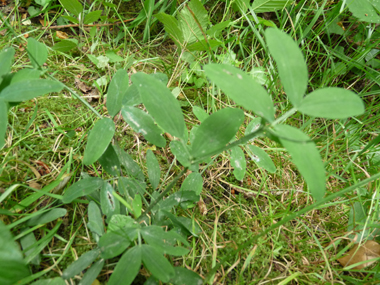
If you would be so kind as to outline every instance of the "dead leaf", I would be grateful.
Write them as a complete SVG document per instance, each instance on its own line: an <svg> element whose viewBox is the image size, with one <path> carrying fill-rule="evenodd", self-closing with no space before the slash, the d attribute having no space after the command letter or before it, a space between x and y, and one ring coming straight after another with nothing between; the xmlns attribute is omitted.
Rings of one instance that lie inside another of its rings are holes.
<svg viewBox="0 0 380 285"><path fill-rule="evenodd" d="M77 78L75 78L75 83L76 87L82 91L84 93L85 93L89 92L92 88L88 86L79 79Z"/></svg>
<svg viewBox="0 0 380 285"><path fill-rule="evenodd" d="M345 267L361 262L372 259L378 257L380 257L380 244L374 241L370 240L369 240L362 244L357 244L344 256L343 257L338 259L339 263L344 267ZM370 265L376 261L371 261L369 262L363 263L353 268L354 269L362 269Z"/></svg>
<svg viewBox="0 0 380 285"><path fill-rule="evenodd" d="M40 184L35 181L30 181L28 182L27 182L29 187L39 190L42 188Z"/></svg>
<svg viewBox="0 0 380 285"><path fill-rule="evenodd" d="M197 202L198 207L201 214L204 216L207 214L207 209L206 205L202 199L201 197L200 201Z"/></svg>
<svg viewBox="0 0 380 285"><path fill-rule="evenodd" d="M68 39L69 37L67 33L60 31L56 31L56 36L61 39Z"/></svg>
<svg viewBox="0 0 380 285"><path fill-rule="evenodd" d="M50 22L45 20L46 19L39 19L40 24L44 27L46 27L50 25Z"/></svg>

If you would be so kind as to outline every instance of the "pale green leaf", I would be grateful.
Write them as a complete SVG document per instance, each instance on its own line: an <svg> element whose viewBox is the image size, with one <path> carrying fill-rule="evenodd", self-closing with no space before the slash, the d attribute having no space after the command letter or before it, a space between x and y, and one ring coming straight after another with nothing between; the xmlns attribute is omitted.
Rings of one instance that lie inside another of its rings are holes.
<svg viewBox="0 0 380 285"><path fill-rule="evenodd" d="M83 7L81 3L77 0L59 0L63 7L71 13L75 15L77 18L83 10Z"/></svg>
<svg viewBox="0 0 380 285"><path fill-rule="evenodd" d="M184 191L194 191L196 195L200 195L201 192L203 187L203 180L202 175L196 172L192 172L186 177L181 186L181 190Z"/></svg>
<svg viewBox="0 0 380 285"><path fill-rule="evenodd" d="M67 279L71 278L80 273L85 269L99 256L100 252L101 251L97 248L83 254L75 261L68 267L63 271L62 276L63 279Z"/></svg>
<svg viewBox="0 0 380 285"><path fill-rule="evenodd" d="M168 282L175 274L173 266L169 262L162 254L159 250L149 245L143 244L141 246L142 260L145 266L152 274L154 276L158 279L163 282Z"/></svg>
<svg viewBox="0 0 380 285"><path fill-rule="evenodd" d="M265 32L265 36L270 53L276 62L280 79L286 93L291 103L297 108L299 105L307 89L308 75L307 66L300 48L298 46L291 37L284 32L275 28L268 28Z"/></svg>
<svg viewBox="0 0 380 285"><path fill-rule="evenodd" d="M183 34L180 28L179 28L177 20L172 16L162 12L155 15L154 15L158 20L164 24L165 30L165 31L169 33L170 36L178 47L181 47L184 41Z"/></svg>
<svg viewBox="0 0 380 285"><path fill-rule="evenodd" d="M62 199L62 202L65 204L72 202L75 199L79 197L88 195L97 190L101 188L103 184L103 179L96 177L88 177L77 182L72 185L67 189L66 189Z"/></svg>
<svg viewBox="0 0 380 285"><path fill-rule="evenodd" d="M155 189L158 187L160 180L161 171L159 163L156 157L153 152L149 149L147 152L146 157L146 161L148 174L149 180L151 184L153 189Z"/></svg>
<svg viewBox="0 0 380 285"><path fill-rule="evenodd" d="M84 24L88 24L98 21L100 17L102 12L101 10L96 10L98 11L93 11L85 15L83 22Z"/></svg>
<svg viewBox="0 0 380 285"><path fill-rule="evenodd" d="M365 110L363 101L360 97L351 91L341 88L332 87L330 88L325 88L319 89L313 92L308 95L302 100L300 105L298 109L301 112L310 116L327 118L328 119L343 119L354 116L358 115L363 114Z"/></svg>
<svg viewBox="0 0 380 285"><path fill-rule="evenodd" d="M123 69L119 69L113 76L108 89L107 96L107 100L106 104L109 115L113 117L120 111L123 99L124 96L129 86L129 76L127 72Z"/></svg>
<svg viewBox="0 0 380 285"><path fill-rule="evenodd" d="M27 52L32 65L35 69L41 68L41 67L46 61L48 56L48 52L46 47L45 44L39 42L33 38L28 38L27 43Z"/></svg>
<svg viewBox="0 0 380 285"><path fill-rule="evenodd" d="M272 101L264 88L253 80L250 76L235 67L225 64L207 64L204 68L206 76L208 77L229 97L237 104L245 108L254 112L258 115L263 117L271 123L274 119L274 109Z"/></svg>
<svg viewBox="0 0 380 285"><path fill-rule="evenodd" d="M287 6L291 4L292 4L293 1L289 0L255 0L252 5L251 7L254 12L256 13L273 12L277 10L283 9Z"/></svg>
<svg viewBox="0 0 380 285"><path fill-rule="evenodd" d="M246 147L248 148L247 152L251 159L255 162L258 167L261 167L271 173L275 173L276 169L276 168L273 162L267 153L262 149L256 146L252 145L247 145Z"/></svg>
<svg viewBox="0 0 380 285"><path fill-rule="evenodd" d="M141 246L135 246L127 251L120 259L117 264L108 282L108 285L128 285L132 283L139 272L141 266L142 254L141 250Z"/></svg>
<svg viewBox="0 0 380 285"><path fill-rule="evenodd" d="M233 173L236 179L240 181L243 180L246 170L246 160L243 152L240 147L237 146L230 149L230 162L232 167L234 168Z"/></svg>
<svg viewBox="0 0 380 285"><path fill-rule="evenodd" d="M347 1L347 6L351 13L361 21L373 23L380 23L380 17L379 13L380 9L380 2L377 0L349 0L351 1Z"/></svg>

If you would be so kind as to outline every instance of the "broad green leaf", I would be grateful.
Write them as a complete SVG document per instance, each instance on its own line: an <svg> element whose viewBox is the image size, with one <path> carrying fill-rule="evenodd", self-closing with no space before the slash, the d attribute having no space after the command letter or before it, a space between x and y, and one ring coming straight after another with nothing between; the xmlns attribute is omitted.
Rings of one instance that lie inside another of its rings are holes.
<svg viewBox="0 0 380 285"><path fill-rule="evenodd" d="M124 96L129 86L129 76L127 72L123 69L119 69L114 75L110 83L107 94L107 100L106 104L109 115L113 117L120 111L123 99Z"/></svg>
<svg viewBox="0 0 380 285"><path fill-rule="evenodd" d="M31 285L66 285L65 281L60 277L55 277L57 278L43 279L39 280L30 284Z"/></svg>
<svg viewBox="0 0 380 285"><path fill-rule="evenodd" d="M147 162L146 160L148 174L149 180L151 184L153 189L156 189L158 186L160 181L160 177L161 173L160 166L156 157L153 152L149 149L147 152L146 157Z"/></svg>
<svg viewBox="0 0 380 285"><path fill-rule="evenodd" d="M190 251L187 249L182 247L176 246L176 237L174 232L165 232L162 227L156 226L149 226L141 229L141 233L144 239L148 244L157 249L162 253L171 255L176 256L181 256L185 255Z"/></svg>
<svg viewBox="0 0 380 285"><path fill-rule="evenodd" d="M144 73L137 73L132 76L133 83L136 84L143 102L150 115L154 118L158 125L170 134L178 138L184 139L185 130L186 128L183 115L179 104L172 94L169 89L158 80Z"/></svg>
<svg viewBox="0 0 380 285"><path fill-rule="evenodd" d="M120 189L124 191L124 193L126 196L130 196L133 200L136 194L144 195L146 191L146 186L145 182L140 181L132 178L120 177L119 182Z"/></svg>
<svg viewBox="0 0 380 285"><path fill-rule="evenodd" d="M274 119L274 109L272 101L266 90L252 79L249 75L239 69L226 64L209 64L204 67L205 74L230 98L235 101L235 103L247 109L252 111L258 115L263 117L271 123Z"/></svg>
<svg viewBox="0 0 380 285"><path fill-rule="evenodd" d="M95 284L93 283L101 271L104 265L104 259L101 259L92 265L86 272L83 277L78 284L78 285L82 285Z"/></svg>
<svg viewBox="0 0 380 285"><path fill-rule="evenodd" d="M180 12L178 16L178 25L182 32L183 36L183 43L185 44L189 43L190 44L198 40L204 39L203 32L206 31L208 22L208 16L207 12L199 0L192 0L187 4L189 5L184 7ZM191 14L190 10L193 12Z"/></svg>
<svg viewBox="0 0 380 285"><path fill-rule="evenodd" d="M286 93L291 103L297 108L298 108L305 93L307 88L308 76L307 66L300 48L298 46L291 37L284 32L274 28L268 28L265 32L265 36L270 53L276 62L280 79Z"/></svg>
<svg viewBox="0 0 380 285"><path fill-rule="evenodd" d="M7 104L4 100L0 98L0 149L4 146L5 142L5 138L8 122L8 109Z"/></svg>
<svg viewBox="0 0 380 285"><path fill-rule="evenodd" d="M67 40L63 40L55 44L52 48L53 50L61 52L67 52L77 47L78 43L76 39L65 39Z"/></svg>
<svg viewBox="0 0 380 285"><path fill-rule="evenodd" d="M4 101L13 102L17 102L29 100L42 95L53 92L58 92L62 90L64 86L63 84L57 81L53 81L44 79L33 79L31 80L26 80L21 83L23 84L13 84L6 87L0 92L0 96Z"/></svg>
<svg viewBox="0 0 380 285"><path fill-rule="evenodd" d="M164 24L165 30L165 31L169 33L170 36L179 48L183 45L184 39L182 31L180 29L177 20L172 16L166 14L162 12L154 15L158 20Z"/></svg>
<svg viewBox="0 0 380 285"><path fill-rule="evenodd" d="M300 105L298 109L301 112L310 116L327 118L328 119L344 119L349 117L358 115L363 114L365 110L363 102L360 97L351 91L341 88L332 87L330 88L325 88L319 89L313 92L308 95L302 100Z"/></svg>
<svg viewBox="0 0 380 285"><path fill-rule="evenodd" d="M71 278L80 273L85 269L91 264L92 264L95 259L99 256L100 252L101 251L97 248L83 254L75 261L68 267L63 271L62 276L63 279L67 279Z"/></svg>
<svg viewBox="0 0 380 285"><path fill-rule="evenodd" d="M10 84L13 84L29 80L39 79L41 72L41 71L36 69L24 68L13 74L12 78L11 79Z"/></svg>
<svg viewBox="0 0 380 285"><path fill-rule="evenodd" d="M98 244L101 251L101 257L105 259L109 259L117 256L121 254L128 248L131 243L131 242L125 234L123 230L117 230L119 231L112 232L108 232L100 238Z"/></svg>
<svg viewBox="0 0 380 285"><path fill-rule="evenodd" d="M107 216L107 221L115 214L120 214L120 205L119 200L116 199L113 194L114 190L110 184L108 183L104 183L101 189L100 194L100 203L103 214Z"/></svg>
<svg viewBox="0 0 380 285"><path fill-rule="evenodd" d="M176 158L183 166L188 167L190 166L189 150L184 148L187 148L187 146L185 146L179 141L174 141L174 140L170 142L170 148L171 152L175 155Z"/></svg>
<svg viewBox="0 0 380 285"><path fill-rule="evenodd" d="M35 245L36 246L37 245L37 241L33 232L31 232L26 235L22 237L21 236L20 243L24 253L25 257L27 257L32 254ZM41 261L41 257L40 254L38 254L31 260L30 264L36 265L39 266ZM25 228L25 230L28 230L30 228Z"/></svg>
<svg viewBox="0 0 380 285"><path fill-rule="evenodd" d="M104 235L104 228L103 221L100 209L94 201L89 202L88 211L88 219L89 221L87 225L90 229L93 232L100 236Z"/></svg>
<svg viewBox="0 0 380 285"><path fill-rule="evenodd" d="M120 259L117 264L108 282L108 285L127 285L132 284L139 271L141 266L142 254L142 250L141 246L135 246L127 251Z"/></svg>
<svg viewBox="0 0 380 285"><path fill-rule="evenodd" d="M226 108L218 111L214 113L204 120L196 132L195 135L194 141L192 145L192 155L195 157L200 157L213 152L223 147L234 137L238 130L244 119L244 112L239 109Z"/></svg>
<svg viewBox="0 0 380 285"><path fill-rule="evenodd" d="M132 204L134 213L135 214L135 218L136 218L140 217L142 210L142 203L141 196L138 194L137 193L134 197Z"/></svg>
<svg viewBox="0 0 380 285"><path fill-rule="evenodd" d="M281 10L292 3L292 1L286 0L255 0L252 4L251 9L256 13L273 12L277 10Z"/></svg>
<svg viewBox="0 0 380 285"><path fill-rule="evenodd" d="M168 79L169 80L167 75L163 73L157 72L156 73L152 73L148 75L156 79L162 83L163 83L166 87L168 83Z"/></svg>
<svg viewBox="0 0 380 285"><path fill-rule="evenodd" d="M71 13L75 15L77 17L82 13L83 9L83 7L81 3L77 0L59 0L63 7Z"/></svg>
<svg viewBox="0 0 380 285"><path fill-rule="evenodd" d="M104 182L103 179L96 177L88 177L77 182L72 185L67 189L66 189L62 199L62 202L65 204L70 203L75 199L79 197L88 195L97 190L101 188Z"/></svg>
<svg viewBox="0 0 380 285"><path fill-rule="evenodd" d="M202 122L209 116L204 109L197 106L194 106L193 108L193 112L194 114L200 122Z"/></svg>
<svg viewBox="0 0 380 285"><path fill-rule="evenodd" d="M262 118L259 117L255 118L251 121L250 122L247 126L245 130L245 136L246 136L254 132L258 129L260 128L261 124L261 119ZM255 140L253 139L249 140L251 141Z"/></svg>
<svg viewBox="0 0 380 285"><path fill-rule="evenodd" d="M42 66L46 61L48 56L48 52L46 46L42 43L39 42L33 38L28 38L27 43L27 52L33 68L38 69L42 67Z"/></svg>
<svg viewBox="0 0 380 285"><path fill-rule="evenodd" d="M281 143L288 151L292 157L292 160L308 184L311 195L317 200L322 199L325 193L325 179L326 181L324 166L319 152L316 147L314 142L310 141L306 142L308 136L298 129L287 125L275 125L275 131L278 136ZM293 139L288 141L287 137L291 137Z"/></svg>
<svg viewBox="0 0 380 285"><path fill-rule="evenodd" d="M347 1L347 6L351 13L361 21L373 23L380 23L380 17L379 13L380 9L380 2L376 0L349 0L351 1Z"/></svg>
<svg viewBox="0 0 380 285"><path fill-rule="evenodd" d="M115 125L112 119L108 118L103 118L96 122L88 137L88 141L84 153L83 163L86 165L89 165L97 161L106 150L114 134L115 130Z"/></svg>
<svg viewBox="0 0 380 285"><path fill-rule="evenodd" d="M211 49L212 50L216 49L219 46L223 44L223 42L218 40L200 40L200 41L193 43L187 46L187 50L190 51L207 51Z"/></svg>
<svg viewBox="0 0 380 285"><path fill-rule="evenodd" d="M11 48L3 49L0 54L0 83L2 82L2 78L5 74L10 73L13 60L14 60L15 49L12 47Z"/></svg>
<svg viewBox="0 0 380 285"><path fill-rule="evenodd" d="M112 216L111 220L108 224L107 233L112 232L116 232L121 229L128 227L128 228L132 227L137 224L133 218L132 217L118 214L116 214Z"/></svg>
<svg viewBox="0 0 380 285"><path fill-rule="evenodd" d="M31 274L23 259L22 253L21 253L17 244L15 243L11 234L1 220L0 222L0 278L0 284L5 285L11 285L15 284L19 280Z"/></svg>
<svg viewBox="0 0 380 285"><path fill-rule="evenodd" d="M164 147L167 141L162 137L160 128L155 124L153 118L148 114L142 110L135 107L129 106L123 106L121 112L125 121L131 126L134 131L143 135L146 140L155 145L159 147Z"/></svg>
<svg viewBox="0 0 380 285"><path fill-rule="evenodd" d="M192 220L185 217L178 217L174 215L168 211L164 210L160 210L161 213L168 217L175 227L177 227L180 232L184 235L190 235L190 234L196 237L198 237L198 235L201 231L198 225L193 221ZM194 192L188 191L183 191L183 193L192 193Z"/></svg>
<svg viewBox="0 0 380 285"><path fill-rule="evenodd" d="M196 273L186 268L178 267L174 267L175 272L175 276L171 278L170 283L174 284L175 285L200 285L204 284L202 278Z"/></svg>
<svg viewBox="0 0 380 285"><path fill-rule="evenodd" d="M69 21L70 21L76 24L79 24L79 20L77 18L70 16L66 15L62 15L61 17L68 20Z"/></svg>
<svg viewBox="0 0 380 285"><path fill-rule="evenodd" d="M55 220L66 215L67 211L66 209L62 208L56 208L40 215L38 215L30 219L26 224L29 226L41 225L46 224Z"/></svg>
<svg viewBox="0 0 380 285"><path fill-rule="evenodd" d="M246 148L248 148L247 152L251 159L255 162L258 167L261 167L271 173L275 173L276 169L276 168L273 162L269 156L265 151L258 147L253 145L246 145Z"/></svg>
<svg viewBox="0 0 380 285"><path fill-rule="evenodd" d="M181 190L184 191L194 191L196 195L200 195L203 185L203 180L201 174L200 174L196 172L193 172L189 174L183 182L181 186Z"/></svg>
<svg viewBox="0 0 380 285"><path fill-rule="evenodd" d="M185 205L186 207L182 207L186 209L188 204L193 204L199 201L200 197L200 195L195 193L195 192L193 187L189 188L185 187L187 188L182 189L181 187L181 191L176 192L168 197L162 201L160 201L156 207L153 208L156 210L160 209L162 210L166 210L170 211L173 207L180 205L182 206ZM199 185L194 185L197 186Z"/></svg>
<svg viewBox="0 0 380 285"><path fill-rule="evenodd" d="M236 179L240 181L243 180L246 170L246 160L244 154L244 153L240 147L237 146L230 149L230 162L232 167L234 168L233 173Z"/></svg>
<svg viewBox="0 0 380 285"><path fill-rule="evenodd" d="M175 274L173 266L169 262L162 254L159 250L149 245L143 244L141 245L142 261L145 266L152 274L154 276L163 282L168 282Z"/></svg>
<svg viewBox="0 0 380 285"><path fill-rule="evenodd" d="M109 144L106 150L98 160L100 164L101 164L105 171L112 175L116 176L120 175L121 171L121 167L119 159L117 154L112 144Z"/></svg>
<svg viewBox="0 0 380 285"><path fill-rule="evenodd" d="M88 24L98 21L101 15L102 11L100 10L95 10L97 11L93 11L85 15L83 22L84 24Z"/></svg>
<svg viewBox="0 0 380 285"><path fill-rule="evenodd" d="M122 150L118 144L113 145L113 146L118 156L120 162L123 167L128 174L129 175L141 181L144 181L145 179L144 175L141 169L137 163L132 159L132 157L123 150Z"/></svg>
<svg viewBox="0 0 380 285"><path fill-rule="evenodd" d="M114 52L110 50L109 50L105 52L107 58L108 56L109 60L110 63L121 62L125 61L126 60L122 57L118 55Z"/></svg>
<svg viewBox="0 0 380 285"><path fill-rule="evenodd" d="M135 84L132 84L126 91L126 92L123 97L122 104L122 106L133 106L141 104L142 102L139 92Z"/></svg>
<svg viewBox="0 0 380 285"><path fill-rule="evenodd" d="M209 29L206 31L207 35L212 36L210 37L215 37L215 38L219 36L222 31L230 25L231 21L229 20L222 22L217 24L213 26Z"/></svg>

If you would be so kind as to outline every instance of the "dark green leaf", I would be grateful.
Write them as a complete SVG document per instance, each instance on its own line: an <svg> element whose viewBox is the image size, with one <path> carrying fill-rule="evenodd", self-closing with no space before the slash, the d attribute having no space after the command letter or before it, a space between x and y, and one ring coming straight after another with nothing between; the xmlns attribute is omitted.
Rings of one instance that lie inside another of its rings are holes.
<svg viewBox="0 0 380 285"><path fill-rule="evenodd" d="M0 223L0 279L0 284L5 285L13 285L19 280L31 274L23 259L22 253L20 251L17 245L13 240L13 238L11 234L1 220Z"/></svg>
<svg viewBox="0 0 380 285"><path fill-rule="evenodd" d="M38 215L32 218L26 223L28 226L32 226L46 224L55 220L66 215L67 211L66 209L62 208L56 208L40 215Z"/></svg>
<svg viewBox="0 0 380 285"><path fill-rule="evenodd" d="M149 113L155 120L161 128L175 137L184 139L185 130L186 128L182 112L178 102L167 87L158 80L144 73L137 73L132 76L132 80L138 89L142 100Z"/></svg>
<svg viewBox="0 0 380 285"><path fill-rule="evenodd" d="M115 125L112 119L108 118L103 118L96 122L88 137L88 142L84 154L83 162L85 165L89 165L95 162L106 150L114 134L115 130Z"/></svg>
<svg viewBox="0 0 380 285"><path fill-rule="evenodd" d="M77 18L82 13L83 9L83 7L81 3L77 0L59 0L63 7L71 13L75 15Z"/></svg>
<svg viewBox="0 0 380 285"><path fill-rule="evenodd" d="M248 150L247 152L251 159L256 163L258 167L261 167L271 173L275 173L276 169L276 168L273 162L269 156L265 151L258 147L253 145L247 145Z"/></svg>
<svg viewBox="0 0 380 285"><path fill-rule="evenodd" d="M120 177L119 182L120 189L123 190L123 191L126 196L130 196L133 200L136 194L144 195L146 190L146 186L145 182L144 182L131 178Z"/></svg>
<svg viewBox="0 0 380 285"><path fill-rule="evenodd" d="M2 77L7 74L10 73L12 64L14 57L15 52L14 48L10 47L12 48L3 49L0 54L0 85L2 81Z"/></svg>
<svg viewBox="0 0 380 285"><path fill-rule="evenodd" d="M80 273L85 269L91 264L92 264L95 259L99 256L100 252L101 251L97 248L83 254L75 261L68 267L63 271L62 276L63 279L67 279L71 278Z"/></svg>
<svg viewBox="0 0 380 285"><path fill-rule="evenodd" d="M203 184L203 180L201 174L200 174L196 172L193 172L189 174L184 181L181 186L181 190L184 191L195 191L193 192L197 195L200 195L202 190Z"/></svg>
<svg viewBox="0 0 380 285"><path fill-rule="evenodd" d="M32 99L38 96L53 92L58 92L64 88L63 84L57 81L53 81L44 79L34 79L30 80L26 80L21 83L23 84L13 84L6 87L0 92L0 98L6 101L11 102L19 102Z"/></svg>
<svg viewBox="0 0 380 285"><path fill-rule="evenodd" d="M114 75L110 83L107 94L107 100L106 104L109 115L113 117L120 111L123 99L124 96L129 86L129 76L127 72L123 69L119 69Z"/></svg>
<svg viewBox="0 0 380 285"><path fill-rule="evenodd" d="M101 251L101 254L102 258L109 259L117 256L121 254L128 248L131 243L127 236L125 234L123 230L117 230L119 231L112 232L108 232L99 239L99 243L98 244Z"/></svg>
<svg viewBox="0 0 380 285"><path fill-rule="evenodd" d="M140 246L136 246L126 251L118 262L109 280L108 285L128 285L132 283L140 270L142 257L142 251Z"/></svg>
<svg viewBox="0 0 380 285"><path fill-rule="evenodd" d="M122 104L122 106L133 106L141 104L142 102L139 92L135 84L132 84L126 91L123 97Z"/></svg>
<svg viewBox="0 0 380 285"><path fill-rule="evenodd" d="M324 166L319 152L316 147L314 142L310 141L307 142L308 136L298 129L287 125L276 125L275 128L276 133L279 137L281 143L288 151L292 157L292 160L308 184L311 195L317 200L322 199L325 193L325 179L326 181ZM290 136L293 140L287 140Z"/></svg>
<svg viewBox="0 0 380 285"><path fill-rule="evenodd" d="M130 125L135 132L140 133L144 136L146 140L155 145L159 147L164 147L166 143L165 139L161 136L162 131L158 127L158 126L154 124L154 121L151 116L142 110L131 106L123 106L121 112L125 121Z"/></svg>
<svg viewBox="0 0 380 285"><path fill-rule="evenodd" d="M154 276L163 282L167 282L175 275L174 269L167 259L163 256L161 252L155 248L149 245L143 244L141 246L142 260L145 266L152 274Z"/></svg>
<svg viewBox="0 0 380 285"><path fill-rule="evenodd" d="M26 235L22 237L21 236L20 243L22 248L24 252L25 257L27 257L31 255L34 249L34 246L37 245L37 241L33 232L31 232ZM38 254L31 260L30 264L37 265L37 266L40 264L41 260L41 256ZM24 229L26 230L30 229L28 228Z"/></svg>
<svg viewBox="0 0 380 285"><path fill-rule="evenodd" d="M120 214L120 205L119 201L115 198L113 194L114 190L112 187L109 183L104 183L102 189L101 187L100 196L100 202L102 211L107 217L107 221L115 214Z"/></svg>
<svg viewBox="0 0 380 285"><path fill-rule="evenodd" d="M168 254L175 256L181 256L185 255L190 251L187 249L182 247L176 246L176 240L174 235L169 232L165 232L162 227L156 226L148 226L150 227L145 227L141 229L141 233L145 241L150 245L158 249L161 253ZM176 233L172 232L174 234Z"/></svg>
<svg viewBox="0 0 380 285"><path fill-rule="evenodd" d="M143 173L141 169L137 163L123 150L118 146L120 145L115 144L113 146L115 150L118 155L120 163L122 164L125 170L128 174L129 175L143 182L145 178Z"/></svg>
<svg viewBox="0 0 380 285"><path fill-rule="evenodd" d="M243 180L246 170L246 160L243 152L240 147L237 146L230 149L230 161L231 165L234 169L233 173L236 179L239 180Z"/></svg>
<svg viewBox="0 0 380 285"><path fill-rule="evenodd" d="M203 283L203 279L196 273L188 269L180 267L174 267L175 272L175 276L169 281L175 285L202 285Z"/></svg>
<svg viewBox="0 0 380 285"><path fill-rule="evenodd" d="M183 34L180 28L179 27L177 20L172 16L161 12L162 13L159 13L154 15L158 20L164 24L165 30L170 36L178 47L181 47L184 41Z"/></svg>
<svg viewBox="0 0 380 285"><path fill-rule="evenodd" d="M180 191L176 192L168 197L162 201L161 200L155 208L154 206L155 211L157 209L166 210L170 211L173 207L181 204L185 205L194 203L198 201L199 201L200 196L193 191L186 191L186 190L190 190L192 189L185 188L185 190Z"/></svg>
<svg viewBox="0 0 380 285"><path fill-rule="evenodd" d="M244 112L239 109L226 108L218 111L214 113L204 120L196 132L195 135L194 141L192 145L192 155L195 157L200 157L213 152L223 147L234 137L238 130L244 119Z"/></svg>
<svg viewBox="0 0 380 285"><path fill-rule="evenodd" d="M101 271L104 265L104 259L102 259L93 264L86 272L81 280L78 284L78 285L82 285L95 284L93 283Z"/></svg>
<svg viewBox="0 0 380 285"><path fill-rule="evenodd" d="M306 114L310 116L327 118L328 119L344 119L349 117L358 115L363 114L365 110L363 102L360 97L351 91L346 90L342 88L330 87L332 88L325 88L319 89L313 92L308 95L302 100L298 109L301 112Z"/></svg>
<svg viewBox="0 0 380 285"><path fill-rule="evenodd" d="M46 62L48 56L48 52L46 47L43 43L39 43L38 41L33 38L28 38L27 43L27 52L33 68L37 69L41 68L44 63Z"/></svg>
<svg viewBox="0 0 380 285"><path fill-rule="evenodd" d="M63 40L55 44L52 48L53 50L61 52L67 52L77 47L78 43L75 39L69 40L71 39L66 39L68 40Z"/></svg>
<svg viewBox="0 0 380 285"><path fill-rule="evenodd" d="M285 91L291 103L297 108L298 108L305 93L307 88L308 76L307 66L302 53L300 49L290 36L286 34L286 33L275 28L268 28L265 32L265 36L270 53L276 62L280 78Z"/></svg>
<svg viewBox="0 0 380 285"><path fill-rule="evenodd" d="M177 160L184 166L186 167L190 166L189 150L185 148L187 148L187 146L185 146L179 141L171 141L170 144L170 148L171 152L175 155Z"/></svg>
<svg viewBox="0 0 380 285"><path fill-rule="evenodd" d="M118 230L125 228L130 228L137 225L137 224L133 218L132 217L118 214L116 214L112 216L111 220L108 225L107 233L112 232L118 232Z"/></svg>
<svg viewBox="0 0 380 285"><path fill-rule="evenodd" d="M153 189L155 189L159 186L161 172L159 164L157 159L153 152L149 149L146 154L148 177Z"/></svg>
<svg viewBox="0 0 380 285"><path fill-rule="evenodd" d="M266 90L261 85L254 81L251 77L241 70L226 64L209 64L204 67L205 74L229 97L237 104L245 108L254 112L258 115L263 117L271 123L274 119L274 109L272 101Z"/></svg>
<svg viewBox="0 0 380 285"><path fill-rule="evenodd" d="M4 146L5 142L5 138L8 122L8 109L7 104L4 100L0 98L0 149Z"/></svg>
<svg viewBox="0 0 380 285"><path fill-rule="evenodd" d="M11 84L13 84L29 80L39 79L41 72L40 70L34 69L24 68L26 69L22 69L13 74L11 81Z"/></svg>
<svg viewBox="0 0 380 285"><path fill-rule="evenodd" d="M112 144L109 144L106 150L98 160L100 164L101 164L105 171L112 175L116 176L120 175L121 171L121 167L119 159L117 154Z"/></svg>
<svg viewBox="0 0 380 285"><path fill-rule="evenodd" d="M104 233L104 228L102 216L99 208L95 202L93 201L92 200L89 204L88 209L88 217L89 223L87 224L91 231L95 233L100 236L102 236Z"/></svg>
<svg viewBox="0 0 380 285"><path fill-rule="evenodd" d="M247 125L245 132L245 136L246 136L260 128L261 124L261 119L262 118L258 117L254 119Z"/></svg>
<svg viewBox="0 0 380 285"><path fill-rule="evenodd" d="M88 195L97 190L101 188L103 184L103 179L95 177L88 177L77 182L72 185L67 189L66 190L61 201L65 204L72 202L75 199L79 197Z"/></svg>
<svg viewBox="0 0 380 285"><path fill-rule="evenodd" d="M88 24L98 21L99 17L100 18L102 11L100 10L96 10L98 11L93 11L85 15L83 22L84 24Z"/></svg>

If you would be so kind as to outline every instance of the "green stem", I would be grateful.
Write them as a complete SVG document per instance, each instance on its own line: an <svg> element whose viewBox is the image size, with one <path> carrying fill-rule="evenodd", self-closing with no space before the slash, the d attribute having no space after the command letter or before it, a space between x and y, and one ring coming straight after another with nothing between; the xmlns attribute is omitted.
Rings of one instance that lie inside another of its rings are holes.
<svg viewBox="0 0 380 285"><path fill-rule="evenodd" d="M181 177L185 174L188 169L186 166L172 181L160 195L153 201L145 211L137 220L137 222L139 222L156 206L161 200L174 186Z"/></svg>
<svg viewBox="0 0 380 285"><path fill-rule="evenodd" d="M288 216L279 221L257 235L253 237L248 239L245 243L241 244L236 250L231 250L218 264L213 267L206 277L204 283L210 282L210 278L215 274L218 268L226 263L227 259L239 252L245 248L247 248L256 242L260 237L264 236L273 230L310 211L319 208L328 202L337 198L341 197L345 194L350 192L376 179L380 178L380 172L354 185L348 187L338 192L334 193L319 201L313 204L308 206L303 209Z"/></svg>
<svg viewBox="0 0 380 285"><path fill-rule="evenodd" d="M296 108L292 108L280 117L275 120L271 125L272 126L274 126L280 123L281 123L287 119L296 112L297 112L297 109Z"/></svg>

